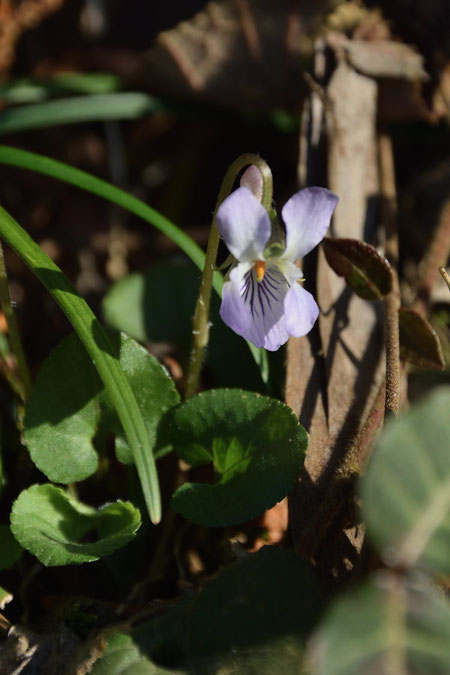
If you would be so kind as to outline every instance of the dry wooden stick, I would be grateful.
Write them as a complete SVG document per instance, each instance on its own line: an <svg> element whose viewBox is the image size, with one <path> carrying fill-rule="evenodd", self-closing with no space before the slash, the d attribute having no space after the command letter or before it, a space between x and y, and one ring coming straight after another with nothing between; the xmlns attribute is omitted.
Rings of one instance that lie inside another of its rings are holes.
<svg viewBox="0 0 450 675"><path fill-rule="evenodd" d="M450 199L447 199L443 206L437 225L433 233L430 245L419 267L419 273L420 279L415 307L420 311L425 312L434 285L437 279L438 271L442 265L446 265L450 251Z"/></svg>
<svg viewBox="0 0 450 675"><path fill-rule="evenodd" d="M450 290L450 276L445 268L446 267L440 267L439 270L440 273L445 282Z"/></svg>

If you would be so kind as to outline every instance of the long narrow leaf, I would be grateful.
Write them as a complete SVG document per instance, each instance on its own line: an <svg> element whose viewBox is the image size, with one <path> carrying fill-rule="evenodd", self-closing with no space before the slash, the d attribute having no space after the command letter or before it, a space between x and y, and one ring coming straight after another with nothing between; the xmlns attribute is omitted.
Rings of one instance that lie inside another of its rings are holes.
<svg viewBox="0 0 450 675"><path fill-rule="evenodd" d="M147 94L136 92L118 92L105 94L94 94L87 96L77 96L32 104L25 106L11 108L0 112L0 134L29 130L63 124L122 119L133 119L149 113L159 111L166 108L162 102Z"/></svg>
<svg viewBox="0 0 450 675"><path fill-rule="evenodd" d="M121 81L118 76L110 73L87 73L63 72L46 79L26 78L11 79L6 82L0 83L0 96L7 105L14 105L40 103L55 95L72 94L85 95L102 94L118 92L121 87Z"/></svg>
<svg viewBox="0 0 450 675"><path fill-rule="evenodd" d="M180 247L199 269L203 269L205 255L199 246L185 233L169 220L139 199L101 179L63 163L41 155L10 147L0 145L0 163L11 165L37 172L71 184L101 197L122 207L146 221L159 230ZM214 287L220 295L222 287L222 276L217 272L214 278Z"/></svg>
<svg viewBox="0 0 450 675"><path fill-rule="evenodd" d="M113 347L108 337L90 308L62 272L11 216L0 206L0 235L15 251L30 268L50 293L67 316L90 356L105 386L106 390L122 424L134 457L150 517L155 524L160 521L161 514L160 493L155 462L149 437L137 403L128 381L121 368Z"/></svg>

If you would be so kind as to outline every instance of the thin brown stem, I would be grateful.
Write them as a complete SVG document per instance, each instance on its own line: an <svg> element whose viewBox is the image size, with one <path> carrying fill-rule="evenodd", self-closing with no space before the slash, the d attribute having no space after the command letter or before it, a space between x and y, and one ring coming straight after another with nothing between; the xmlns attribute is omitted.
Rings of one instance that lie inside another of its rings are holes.
<svg viewBox="0 0 450 675"><path fill-rule="evenodd" d="M386 367L386 379L385 412L386 415L392 414L397 415L399 409L400 393L400 355L399 332L399 314L400 304L398 292L393 289L384 301L385 329Z"/></svg>
<svg viewBox="0 0 450 675"><path fill-rule="evenodd" d="M386 365L386 379L385 414L398 414L400 395L400 358L399 325L400 294L397 270L398 258L397 203L395 181L395 172L393 156L392 141L389 135L385 133L380 133L378 141L380 180L381 214L386 233L385 254L392 268L392 290L384 301L385 331Z"/></svg>

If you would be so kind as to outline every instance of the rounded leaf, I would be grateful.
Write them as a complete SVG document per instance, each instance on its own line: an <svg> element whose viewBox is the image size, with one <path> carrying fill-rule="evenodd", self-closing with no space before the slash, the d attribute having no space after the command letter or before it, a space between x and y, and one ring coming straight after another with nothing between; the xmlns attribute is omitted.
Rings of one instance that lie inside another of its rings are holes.
<svg viewBox="0 0 450 675"><path fill-rule="evenodd" d="M13 504L11 515L11 529L15 537L23 547L32 553L46 566L77 564L94 561L113 552L127 544L135 535L141 523L140 513L131 503L118 501L98 509L93 508L78 501L59 488L49 484L34 485L22 492ZM97 534L97 541L87 543L82 540L94 530Z"/></svg>
<svg viewBox="0 0 450 675"><path fill-rule="evenodd" d="M55 482L68 483L82 480L96 472L98 464L98 457L92 443L100 417L100 410L96 397L103 389L101 381L77 335L72 333L61 341L53 350L41 368L27 403L23 437L25 443L36 466L51 480Z"/></svg>
<svg viewBox="0 0 450 675"><path fill-rule="evenodd" d="M53 482L68 483L80 481L96 472L98 464L98 456L92 442L99 426L116 434L117 454L120 461L131 464L134 460L117 415L88 355L76 334L72 333L61 341L53 350L41 369L27 404L23 438L34 463ZM155 441L157 425L163 413L180 401L172 379L157 360L131 338L123 334L111 333L110 337L116 347L121 366L129 381L151 440Z"/></svg>
<svg viewBox="0 0 450 675"><path fill-rule="evenodd" d="M450 526L450 463L449 458L450 436L449 416L450 412L450 388L442 388L389 424L379 440L361 484L363 507L369 535L377 545L385 561L392 566L416 566L439 573L450 574L449 538Z"/></svg>
<svg viewBox="0 0 450 675"><path fill-rule="evenodd" d="M175 510L195 522L209 526L222 526L236 524L251 519L284 498L292 487L302 467L309 437L291 409L279 401L250 392L224 389L208 391L193 397L170 412L162 422L166 435L179 457L193 466L212 463L216 477L214 484L198 483L188 483L179 488L172 497L172 505Z"/></svg>

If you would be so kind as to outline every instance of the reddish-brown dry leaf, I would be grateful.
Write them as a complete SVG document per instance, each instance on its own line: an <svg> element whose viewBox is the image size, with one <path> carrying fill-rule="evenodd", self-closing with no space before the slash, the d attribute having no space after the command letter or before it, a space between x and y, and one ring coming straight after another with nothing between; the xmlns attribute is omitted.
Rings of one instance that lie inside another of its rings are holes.
<svg viewBox="0 0 450 675"><path fill-rule="evenodd" d="M407 361L421 367L426 368L441 370L445 369L445 363L439 338L429 322L416 311L412 309L400 308L399 313L400 341L400 353L402 360Z"/></svg>
<svg viewBox="0 0 450 675"><path fill-rule="evenodd" d="M359 240L342 238L336 239L327 238L321 243L328 263L337 275L343 277L348 285L362 298L371 301L381 300L392 291L393 280L391 267L386 259L371 245Z"/></svg>

